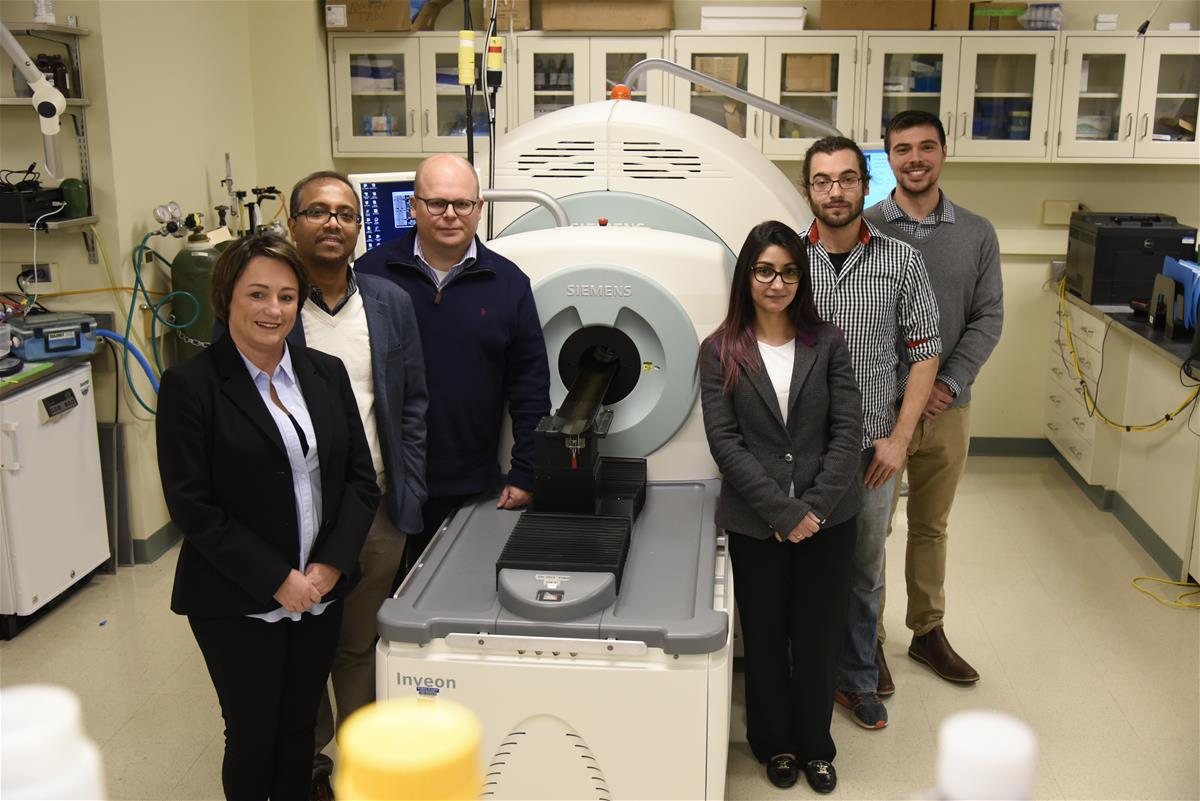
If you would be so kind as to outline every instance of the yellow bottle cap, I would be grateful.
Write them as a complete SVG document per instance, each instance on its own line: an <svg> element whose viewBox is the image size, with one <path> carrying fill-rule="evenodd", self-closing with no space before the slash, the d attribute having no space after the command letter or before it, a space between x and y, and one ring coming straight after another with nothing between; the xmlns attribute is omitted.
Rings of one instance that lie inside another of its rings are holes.
<svg viewBox="0 0 1200 801"><path fill-rule="evenodd" d="M473 713L458 703L444 699L409 698L376 703L358 710L348 718L338 733L339 766L334 776L335 796L346 801L443 801L477 799L483 786L479 756L481 725Z"/></svg>

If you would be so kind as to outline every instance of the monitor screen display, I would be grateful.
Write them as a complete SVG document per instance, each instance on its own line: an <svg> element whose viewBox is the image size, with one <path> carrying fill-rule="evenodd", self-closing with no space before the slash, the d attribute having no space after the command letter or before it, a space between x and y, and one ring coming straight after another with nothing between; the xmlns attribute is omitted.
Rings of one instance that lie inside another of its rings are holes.
<svg viewBox="0 0 1200 801"><path fill-rule="evenodd" d="M868 164L868 171L870 176L869 191L864 201L864 209L869 208L886 198L896 186L895 177L889 165L886 152L881 149L869 149L864 151Z"/></svg>
<svg viewBox="0 0 1200 801"><path fill-rule="evenodd" d="M355 256L360 256L367 251L396 238L415 225L412 206L415 188L414 173L409 172L350 175L350 179L361 199L363 224Z"/></svg>

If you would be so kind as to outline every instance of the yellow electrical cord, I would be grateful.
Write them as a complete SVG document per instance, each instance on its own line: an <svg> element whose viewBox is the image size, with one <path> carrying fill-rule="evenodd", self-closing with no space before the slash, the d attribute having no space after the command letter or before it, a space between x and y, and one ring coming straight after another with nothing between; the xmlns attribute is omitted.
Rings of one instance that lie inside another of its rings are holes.
<svg viewBox="0 0 1200 801"><path fill-rule="evenodd" d="M1095 398L1083 375L1074 343L1066 297L1066 281L1065 277L1059 281L1059 306L1075 376L1083 391L1085 403L1088 413L1098 418L1113 429L1126 432L1149 432L1157 430L1169 424L1200 395L1200 386L1196 387L1182 403L1173 411L1151 424L1123 424L1112 420L1100 412Z"/></svg>
<svg viewBox="0 0 1200 801"><path fill-rule="evenodd" d="M1200 594L1200 586L1195 583L1169 580L1148 576L1135 576L1131 582L1135 589L1147 595L1162 605L1174 608L1200 609L1200 602L1186 602L1182 599ZM1192 588L1187 592L1182 593L1173 601L1165 600L1150 590L1140 585L1138 581L1147 581L1172 586Z"/></svg>

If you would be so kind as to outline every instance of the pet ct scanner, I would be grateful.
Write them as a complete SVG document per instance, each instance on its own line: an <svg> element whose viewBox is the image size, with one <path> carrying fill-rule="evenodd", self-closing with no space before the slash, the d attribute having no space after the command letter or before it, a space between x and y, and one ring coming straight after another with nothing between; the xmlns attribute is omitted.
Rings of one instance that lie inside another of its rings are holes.
<svg viewBox="0 0 1200 801"><path fill-rule="evenodd" d="M498 144L497 186L540 190L561 200L574 225L555 228L548 212L494 209L506 230L488 246L520 265L532 282L550 360L552 413L536 430L534 506L523 513L495 509L495 498L462 509L442 527L395 597L386 601L378 614L377 694L380 699L413 696L452 698L470 708L483 722L484 798L715 799L724 798L732 661L733 584L722 535L713 524L719 485L702 426L696 368L699 342L719 325L726 310L732 255L753 225L773 217L800 227L808 220L801 198L773 164L735 135L683 111L619 100L557 111L522 127Z"/></svg>

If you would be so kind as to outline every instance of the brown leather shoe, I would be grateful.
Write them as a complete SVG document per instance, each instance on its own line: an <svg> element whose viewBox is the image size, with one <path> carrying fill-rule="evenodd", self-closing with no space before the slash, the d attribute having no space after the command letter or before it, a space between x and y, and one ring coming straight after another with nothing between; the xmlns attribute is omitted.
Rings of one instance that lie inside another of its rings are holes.
<svg viewBox="0 0 1200 801"><path fill-rule="evenodd" d="M951 682L965 684L977 682L980 677L973 667L955 652L949 643L942 627L938 626L923 636L914 635L908 653L911 658L926 665L942 678Z"/></svg>
<svg viewBox="0 0 1200 801"><path fill-rule="evenodd" d="M895 691L895 685L893 680L882 649L882 643L877 641L875 656L875 662L878 674L877 689L877 695L884 697L893 695Z"/></svg>

